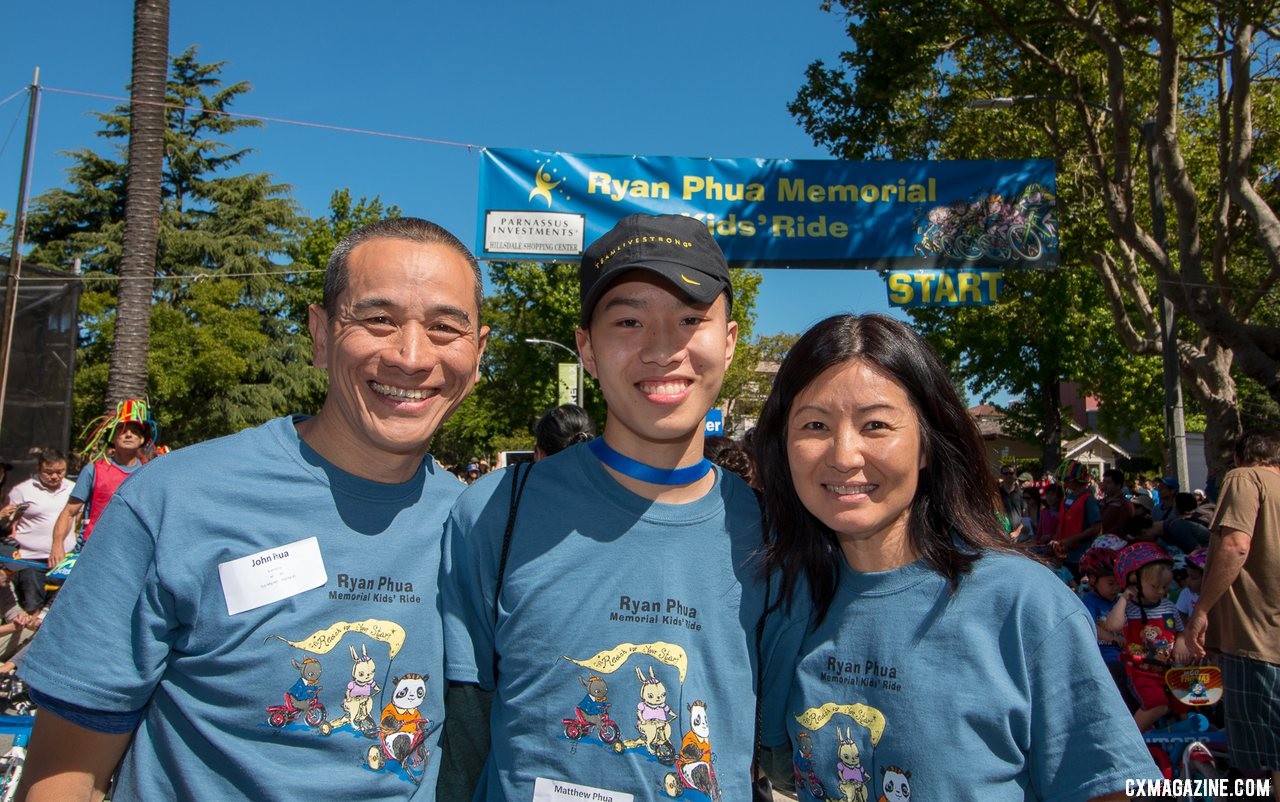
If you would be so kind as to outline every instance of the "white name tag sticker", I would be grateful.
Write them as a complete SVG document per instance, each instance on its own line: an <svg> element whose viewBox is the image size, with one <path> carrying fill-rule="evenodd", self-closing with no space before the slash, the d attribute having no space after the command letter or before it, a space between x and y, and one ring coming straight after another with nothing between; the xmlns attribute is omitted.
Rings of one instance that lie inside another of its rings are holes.
<svg viewBox="0 0 1280 802"><path fill-rule="evenodd" d="M581 802L587 800L594 802L633 802L634 798L632 794L619 792L539 777L535 782L532 802Z"/></svg>
<svg viewBox="0 0 1280 802"><path fill-rule="evenodd" d="M324 585L328 580L317 540L314 536L219 564L218 569L229 616L260 607Z"/></svg>

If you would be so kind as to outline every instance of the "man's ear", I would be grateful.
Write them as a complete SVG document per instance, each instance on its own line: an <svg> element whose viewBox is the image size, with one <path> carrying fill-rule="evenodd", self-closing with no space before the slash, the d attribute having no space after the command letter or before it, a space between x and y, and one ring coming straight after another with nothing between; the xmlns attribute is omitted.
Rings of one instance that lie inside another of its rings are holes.
<svg viewBox="0 0 1280 802"><path fill-rule="evenodd" d="M591 337L588 329L578 328L575 333L575 339L579 355L582 361L583 366L587 373L598 380L596 361L594 357L594 352L591 346Z"/></svg>
<svg viewBox="0 0 1280 802"><path fill-rule="evenodd" d="M490 333L490 327L486 326L481 326L478 332L476 362L476 380L478 381L480 377L480 368L485 351L487 347L488 337Z"/></svg>
<svg viewBox="0 0 1280 802"><path fill-rule="evenodd" d="M726 339L726 353L725 366L726 371L730 365L735 354L738 337L738 323L732 319L727 322Z"/></svg>
<svg viewBox="0 0 1280 802"><path fill-rule="evenodd" d="M328 314L321 304L309 304L308 309L308 326L313 342L313 353L312 366L327 370L328 348Z"/></svg>

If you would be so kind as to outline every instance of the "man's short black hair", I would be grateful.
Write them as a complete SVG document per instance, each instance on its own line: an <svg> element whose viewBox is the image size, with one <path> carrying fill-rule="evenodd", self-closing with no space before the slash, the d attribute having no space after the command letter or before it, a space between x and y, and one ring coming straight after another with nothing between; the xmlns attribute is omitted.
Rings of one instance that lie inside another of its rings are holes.
<svg viewBox="0 0 1280 802"><path fill-rule="evenodd" d="M1273 430L1259 429L1244 431L1237 440L1234 447L1234 455L1241 466L1280 466L1280 433Z"/></svg>
<svg viewBox="0 0 1280 802"><path fill-rule="evenodd" d="M365 242L376 239L394 239L429 244L438 244L452 249L462 256L472 270L475 286L475 299L477 310L477 330L480 324L479 317L483 296L481 272L476 258L467 247L450 232L433 222L418 218L388 218L370 224L351 232L338 243L331 255L326 271L323 288L323 307L329 315L337 314L337 300L346 289L348 280L348 261L354 249Z"/></svg>
<svg viewBox="0 0 1280 802"><path fill-rule="evenodd" d="M39 451L36 456L38 466L42 466L58 462L67 463L67 457L65 453L60 450L53 448L46 448Z"/></svg>

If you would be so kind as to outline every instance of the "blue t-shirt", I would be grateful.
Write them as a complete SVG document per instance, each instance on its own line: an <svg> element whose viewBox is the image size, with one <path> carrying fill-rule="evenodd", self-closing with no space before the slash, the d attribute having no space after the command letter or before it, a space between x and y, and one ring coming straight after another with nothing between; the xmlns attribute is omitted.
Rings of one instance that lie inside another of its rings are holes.
<svg viewBox="0 0 1280 802"><path fill-rule="evenodd" d="M920 562L884 573L856 573L844 564L833 606L821 625L805 637L783 722L766 722L766 735L784 722L794 746L800 799L969 800L1082 800L1125 789L1125 779L1161 777L1097 650L1093 621L1076 596L1042 566L1020 555L987 553L963 578L953 596L945 579Z"/></svg>
<svg viewBox="0 0 1280 802"><path fill-rule="evenodd" d="M328 463L298 437L294 419L282 418L231 436L182 449L149 464L123 484L97 525L111 536L91 538L21 667L21 676L44 696L92 711L143 711L142 719L118 775L112 799L433 799L436 782L438 725L432 723L423 742L384 724L387 737L368 739L342 706L358 655L373 658L378 692L372 700L372 715L381 723L390 711L400 720L443 720L443 639L436 594L442 521L462 486L427 457L410 481L392 486L353 476ZM314 691L325 710L324 721L311 705L288 711L285 696L314 664L319 661L320 679ZM409 757L402 763L383 753L383 743L406 746ZM291 583L293 588L260 605L232 603L241 596L262 599Z"/></svg>
<svg viewBox="0 0 1280 802"><path fill-rule="evenodd" d="M749 800L755 709L755 629L764 606L765 584L759 577L760 514L754 494L736 475L716 470L717 483L703 498L687 504L662 504L639 497L617 483L583 444L533 464L520 504L495 626L494 589L511 494L511 469L487 475L463 493L447 524L441 591L444 607L448 679L495 690L491 717L492 749L475 799L529 800L540 788L548 799L607 798L668 799L666 788L692 800L708 799L712 781L726 800ZM571 724L585 684L592 675L607 683L608 718L617 728L602 726L574 738ZM699 759L701 739L710 743L712 766ZM765 634L765 654L776 651L777 630ZM495 647L500 660L496 688L493 669Z"/></svg>
<svg viewBox="0 0 1280 802"><path fill-rule="evenodd" d="M1082 600L1096 624L1105 628L1105 620L1115 604L1115 600L1108 601L1092 590L1080 596ZM1105 662L1110 664L1119 662L1121 651L1120 647L1113 642L1098 640L1098 647Z"/></svg>

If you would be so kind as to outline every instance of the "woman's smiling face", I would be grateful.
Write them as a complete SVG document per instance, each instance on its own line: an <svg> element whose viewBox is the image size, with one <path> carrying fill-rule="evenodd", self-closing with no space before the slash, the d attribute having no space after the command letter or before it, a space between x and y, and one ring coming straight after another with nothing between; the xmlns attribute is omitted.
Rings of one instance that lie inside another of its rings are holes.
<svg viewBox="0 0 1280 802"><path fill-rule="evenodd" d="M792 480L799 499L809 512L834 532L851 566L858 570L885 570L914 560L916 555L908 534L910 512L924 464L922 433L916 409L903 386L866 360L856 359L827 368L797 395L792 405L787 425L787 453Z"/></svg>

